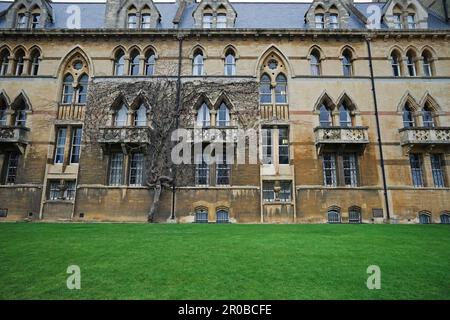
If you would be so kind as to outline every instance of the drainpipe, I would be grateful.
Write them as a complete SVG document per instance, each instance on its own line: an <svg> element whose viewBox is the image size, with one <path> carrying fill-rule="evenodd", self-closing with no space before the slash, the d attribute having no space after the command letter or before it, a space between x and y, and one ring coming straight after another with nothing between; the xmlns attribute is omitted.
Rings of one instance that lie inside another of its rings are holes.
<svg viewBox="0 0 450 320"><path fill-rule="evenodd" d="M377 132L378 146L380 157L380 162L382 174L383 186L383 190L386 209L386 213L387 221L390 222L390 210L388 196L387 188L386 175L384 163L384 157L383 153L381 133L380 126L378 109L377 98L375 85L373 68L372 61L371 49L370 38L366 36L367 51L368 49L369 64L371 83L371 87L375 113Z"/></svg>
<svg viewBox="0 0 450 320"><path fill-rule="evenodd" d="M447 0L443 0L443 6L445 19L446 23L449 23L450 22L449 19L448 11Z"/></svg>
<svg viewBox="0 0 450 320"><path fill-rule="evenodd" d="M183 35L179 33L177 37L178 37L178 44L179 48L178 53L178 70L177 70L176 103L177 109L175 123L175 128L178 129L179 127L179 113L181 109L181 82L182 60L182 53L183 39ZM171 216L171 220L175 220L175 204L176 196L175 198L176 192L176 166L172 165L173 182L172 185L172 201Z"/></svg>

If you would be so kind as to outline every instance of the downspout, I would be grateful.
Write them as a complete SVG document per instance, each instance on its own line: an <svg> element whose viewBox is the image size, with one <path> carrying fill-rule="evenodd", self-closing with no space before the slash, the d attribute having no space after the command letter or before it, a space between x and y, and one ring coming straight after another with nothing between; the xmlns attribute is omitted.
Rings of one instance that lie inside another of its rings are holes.
<svg viewBox="0 0 450 320"><path fill-rule="evenodd" d="M449 17L448 13L447 0L443 0L443 6L445 18L446 23L449 23Z"/></svg>
<svg viewBox="0 0 450 320"><path fill-rule="evenodd" d="M183 35L179 33L177 37L178 39L178 44L179 48L178 53L178 68L177 72L176 101L176 108L175 129L178 129L179 125L179 115L181 108L181 82L182 60L182 53L183 39ZM172 201L171 216L171 220L175 220L175 204L176 196L175 198L176 192L176 166L172 165L173 180L172 187Z"/></svg>
<svg viewBox="0 0 450 320"><path fill-rule="evenodd" d="M366 36L367 51L368 49L369 64L371 83L371 87L374 106L377 132L378 146L380 157L380 162L382 174L383 188L384 197L386 209L386 213L387 221L388 223L390 220L390 210L388 196L387 188L386 175L384 163L384 157L383 153L381 133L380 126L378 109L377 98L375 85L373 68L372 61L371 49L370 38Z"/></svg>

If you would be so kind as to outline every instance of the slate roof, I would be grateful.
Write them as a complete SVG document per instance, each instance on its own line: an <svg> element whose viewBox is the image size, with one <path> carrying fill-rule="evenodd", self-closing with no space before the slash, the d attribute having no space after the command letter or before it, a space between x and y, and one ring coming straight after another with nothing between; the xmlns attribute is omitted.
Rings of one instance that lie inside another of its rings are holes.
<svg viewBox="0 0 450 320"><path fill-rule="evenodd" d="M232 2L237 14L235 29L302 29L306 28L304 17L311 3L309 2L300 3L278 2L262 2L258 3ZM66 20L71 15L67 11L68 7L75 4L81 8L81 29L94 28L103 28L105 24L105 3L96 3L54 2L52 4L54 19L53 24L47 27L50 29L61 29L66 28ZM172 21L175 16L177 10L177 6L176 2L168 3L162 3L154 2L161 14L161 21L157 27L163 29L170 29L174 28ZM199 3L195 3L187 5L180 22L180 28L187 29L193 28L194 22L192 14ZM450 24L446 24L444 20L435 13L430 10L428 20L429 29L450 29ZM366 16L370 15L366 12L369 5L376 5L382 7L386 3L380 3L368 2L366 3L355 3L355 7ZM352 13L347 27L351 29L364 29L363 23ZM0 13L8 8L12 2L0 1ZM0 18L0 28L6 28L5 15ZM387 27L382 25L382 29Z"/></svg>

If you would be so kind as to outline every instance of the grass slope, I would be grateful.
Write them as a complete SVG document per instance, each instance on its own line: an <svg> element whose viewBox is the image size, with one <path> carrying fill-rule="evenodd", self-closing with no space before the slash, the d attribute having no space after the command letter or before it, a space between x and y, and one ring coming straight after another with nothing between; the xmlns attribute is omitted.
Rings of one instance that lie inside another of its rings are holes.
<svg viewBox="0 0 450 320"><path fill-rule="evenodd" d="M450 227L443 225L243 225L87 224L1 223L0 231L0 299L450 299ZM81 290L68 290L66 286L67 267L73 264L81 267ZM378 265L381 269L381 290L368 290L366 286L367 275L366 270L369 265Z"/></svg>

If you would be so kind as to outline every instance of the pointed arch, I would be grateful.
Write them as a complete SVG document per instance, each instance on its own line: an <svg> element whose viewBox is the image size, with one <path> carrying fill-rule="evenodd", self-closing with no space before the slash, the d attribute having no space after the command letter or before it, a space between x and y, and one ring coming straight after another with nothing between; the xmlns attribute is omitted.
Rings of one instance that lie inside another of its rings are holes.
<svg viewBox="0 0 450 320"><path fill-rule="evenodd" d="M11 105L11 101L9 97L6 93L6 92L3 88L1 89L0 90L0 100L4 100L7 106L9 107Z"/></svg>
<svg viewBox="0 0 450 320"><path fill-rule="evenodd" d="M403 50L400 46L396 45L394 45L389 48L388 48L386 57L389 58L391 57L394 52L400 56L401 58L402 56L404 51Z"/></svg>
<svg viewBox="0 0 450 320"><path fill-rule="evenodd" d="M333 110L337 107L336 106L333 101L333 100L326 90L324 90L317 100L315 104L314 105L314 112L319 112L322 105L324 105L331 110Z"/></svg>
<svg viewBox="0 0 450 320"><path fill-rule="evenodd" d="M234 45L230 44L229 44L225 46L222 52L222 59L226 59L225 58L228 53L228 52L232 51L235 57L235 59L237 59L239 58L239 54L237 49Z"/></svg>
<svg viewBox="0 0 450 320"><path fill-rule="evenodd" d="M197 111L202 105L204 103L207 105L210 110L213 110L214 106L211 101L207 96L205 93L202 93L199 98L198 98L196 103L194 104L193 108L196 113Z"/></svg>
<svg viewBox="0 0 450 320"><path fill-rule="evenodd" d="M114 111L115 111L119 110L124 104L127 109L131 109L129 108L129 104L125 96L124 96L120 91L113 100L113 101L110 106L110 109Z"/></svg>
<svg viewBox="0 0 450 320"><path fill-rule="evenodd" d="M442 109L439 104L434 97L432 97L428 91L427 91L420 100L419 105L420 109L424 108L425 106L429 106L434 112L438 113L442 111Z"/></svg>
<svg viewBox="0 0 450 320"><path fill-rule="evenodd" d="M20 92L10 105L12 109L16 109L16 110L21 107L22 103L26 104L25 105L25 110L33 111L32 110L32 106L30 101L27 95L24 90L21 90Z"/></svg>
<svg viewBox="0 0 450 320"><path fill-rule="evenodd" d="M218 110L221 104L224 103L226 104L230 111L235 108L234 107L230 100L228 96L225 92L221 92L219 96L216 101L217 102L213 105L213 109L216 110Z"/></svg>
<svg viewBox="0 0 450 320"><path fill-rule="evenodd" d="M28 51L30 57L33 53L34 52L38 52L41 59L43 58L43 52L39 45L33 45Z"/></svg>
<svg viewBox="0 0 450 320"><path fill-rule="evenodd" d="M416 101L409 91L407 91L402 97L397 107L397 112L402 114L404 106L408 103L413 112L417 112L420 108L420 106Z"/></svg>
<svg viewBox="0 0 450 320"><path fill-rule="evenodd" d="M419 50L413 45L408 45L404 50L406 56L409 53L413 53L416 57L419 56Z"/></svg>
<svg viewBox="0 0 450 320"><path fill-rule="evenodd" d="M192 60L197 51L201 51L203 55L203 59L205 59L207 58L207 54L206 50L201 44L197 43L191 49L189 53L189 58Z"/></svg>
<svg viewBox="0 0 450 320"><path fill-rule="evenodd" d="M262 73L261 70L262 70L263 64L270 56L270 55L274 55L278 57L283 63L284 67L288 73L289 75L286 77L290 77L294 76L294 72L292 66L289 61L287 57L275 44L271 44L265 49L258 59L256 65L255 75L256 75L259 79Z"/></svg>
<svg viewBox="0 0 450 320"><path fill-rule="evenodd" d="M129 56L131 56L131 54L135 51L137 51L139 55L142 53L142 49L137 45L133 45L128 48L128 51L124 52Z"/></svg>
<svg viewBox="0 0 450 320"><path fill-rule="evenodd" d="M150 110L150 104L147 97L144 92L143 90L140 90L137 95L134 99L130 104L129 107L129 109L135 111L140 108L141 105L144 105L147 110Z"/></svg>
<svg viewBox="0 0 450 320"><path fill-rule="evenodd" d="M318 53L320 57L320 61L321 60L327 59L326 58L325 54L322 48L318 45L314 44L308 50L307 58L310 59L310 57L314 51L318 52Z"/></svg>
<svg viewBox="0 0 450 320"><path fill-rule="evenodd" d="M158 57L158 52L156 48L152 45L151 44L146 46L145 46L143 50L142 49L142 54L143 52L145 56L146 55L151 51L152 51L155 57L155 59L158 59L159 55Z"/></svg>
<svg viewBox="0 0 450 320"><path fill-rule="evenodd" d="M27 48L26 50L25 46L21 45L18 45L13 49L12 54L14 56L16 56L20 50L21 51L24 53L24 56L27 55Z"/></svg>
<svg viewBox="0 0 450 320"><path fill-rule="evenodd" d="M94 71L94 65L91 58L90 57L80 45L75 45L60 61L59 66L56 72L55 76L57 77L62 76L62 72L63 73L65 68L70 61L71 60L77 55L79 55L84 59L87 64L88 70L89 75L92 76L95 74Z"/></svg>
<svg viewBox="0 0 450 320"><path fill-rule="evenodd" d="M338 97L336 105L338 108L341 104L346 103L346 105L349 109L350 111L355 112L359 111L359 109L353 99L345 92L344 92Z"/></svg>
<svg viewBox="0 0 450 320"><path fill-rule="evenodd" d="M351 59L354 60L358 59L358 57L356 53L356 50L351 46L347 44L346 44L342 46L341 47L339 50L339 56L342 58L345 52L349 52L351 56Z"/></svg>
<svg viewBox="0 0 450 320"><path fill-rule="evenodd" d="M418 50L422 56L423 54L423 53L427 51L432 55L433 59L437 60L438 58L438 56L435 49L428 45L424 45Z"/></svg>

